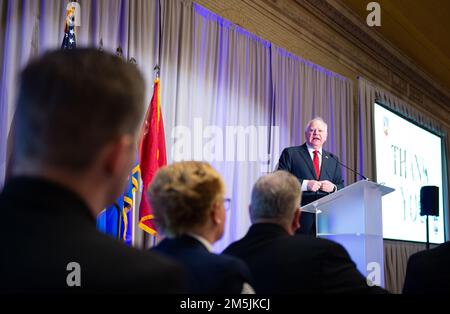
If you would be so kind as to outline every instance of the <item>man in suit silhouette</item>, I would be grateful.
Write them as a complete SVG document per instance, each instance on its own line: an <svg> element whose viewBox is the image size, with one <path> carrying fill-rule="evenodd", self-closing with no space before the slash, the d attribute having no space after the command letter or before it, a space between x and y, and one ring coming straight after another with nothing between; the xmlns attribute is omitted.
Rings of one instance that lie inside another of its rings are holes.
<svg viewBox="0 0 450 314"><path fill-rule="evenodd" d="M321 117L317 117L308 122L305 132L306 141L303 145L285 148L280 157L278 165L278 170L285 170L296 176L301 183L301 188L303 192L302 202L302 206L322 197L339 189L343 188L343 183L340 165L336 156L322 149L323 144L327 141L327 125ZM298 233L316 236L315 214L309 213L303 213L301 216L300 226Z"/></svg>
<svg viewBox="0 0 450 314"><path fill-rule="evenodd" d="M92 49L77 49L50 52L28 65L22 73L17 108L13 147L12 177L7 181L0 197L0 210L3 224L0 230L0 293L166 293L185 292L182 267L160 255L131 248L101 233L96 230L96 216L122 193L134 162L138 133L144 113L145 81L137 68L108 53Z"/></svg>
<svg viewBox="0 0 450 314"><path fill-rule="evenodd" d="M366 280L359 272L347 252L341 245L325 239L295 235L295 231L299 226L301 192L298 180L292 175L285 171L277 171L258 179L253 188L251 196L250 213L252 225L246 235L240 240L231 244L223 253L235 256L243 260L249 266L253 280L253 286L257 294L288 293L386 293L383 289L375 286L369 287Z"/></svg>
<svg viewBox="0 0 450 314"><path fill-rule="evenodd" d="M450 242L446 242L435 248L415 253L409 258L407 268L403 291L404 294L428 294L432 295L441 294L450 294Z"/></svg>
<svg viewBox="0 0 450 314"><path fill-rule="evenodd" d="M149 197L159 230L167 236L154 250L167 255L182 263L186 268L189 274L191 292L205 294L228 294L251 293L255 292L250 286L250 273L246 265L240 260L231 256L218 255L211 252L213 244L223 236L226 215L224 204L225 185L221 177L208 163L193 161L175 163L160 169L153 180L149 192Z"/></svg>

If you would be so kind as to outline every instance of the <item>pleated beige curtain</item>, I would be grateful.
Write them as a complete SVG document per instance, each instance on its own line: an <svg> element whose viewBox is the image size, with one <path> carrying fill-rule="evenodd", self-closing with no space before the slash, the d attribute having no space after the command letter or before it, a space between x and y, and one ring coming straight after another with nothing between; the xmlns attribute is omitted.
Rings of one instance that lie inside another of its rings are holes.
<svg viewBox="0 0 450 314"><path fill-rule="evenodd" d="M0 45L1 49L0 70L1 79L0 90L0 189L2 188L6 172L7 162L9 158L8 142L10 127L13 122L18 76L19 70L28 62L30 58L37 54L39 49L39 44L38 40L41 24L44 29L47 20L42 18L39 13L41 8L46 9L50 20L56 24L63 21L58 12L61 6L58 2L47 6L36 1L13 1L1 0L0 5L1 16L0 25ZM51 36L56 32L49 30L46 35ZM41 47L45 46L44 42Z"/></svg>
<svg viewBox="0 0 450 314"><path fill-rule="evenodd" d="M408 242L388 240L384 240L384 253L385 283L385 287L392 293L400 294L402 291L406 273L408 259L413 254L426 249L425 244L421 243ZM435 245L431 245L433 248Z"/></svg>
<svg viewBox="0 0 450 314"><path fill-rule="evenodd" d="M271 102L270 43L264 41L190 1L164 1L161 8L162 14L161 103L163 108L169 162L189 159L209 161L217 170L225 180L227 197L231 198L231 207L227 214L227 221L223 238L213 247L216 252L222 251L227 245L243 236L250 225L248 209L251 188L256 179L263 173L264 157L254 153L261 150L267 155L268 136L270 125Z"/></svg>
<svg viewBox="0 0 450 314"><path fill-rule="evenodd" d="M289 53L280 48L272 46L272 68L274 103L273 120L275 125L280 126L279 145L273 145L276 154L280 153L286 147L300 145L305 142L304 132L307 122L316 116L320 116L328 123L328 139L324 145L325 149L337 155L342 162L351 168L355 168L355 118L354 114L355 110L353 98L353 82L348 79ZM355 174L343 168L343 178L346 185L350 184L362 178L356 178Z"/></svg>

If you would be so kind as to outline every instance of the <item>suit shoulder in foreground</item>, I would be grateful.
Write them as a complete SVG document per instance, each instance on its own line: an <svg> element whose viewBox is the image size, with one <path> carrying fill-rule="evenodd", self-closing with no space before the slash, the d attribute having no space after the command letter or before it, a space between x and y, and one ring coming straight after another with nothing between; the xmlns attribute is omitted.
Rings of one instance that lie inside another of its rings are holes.
<svg viewBox="0 0 450 314"><path fill-rule="evenodd" d="M163 253L184 265L185 268L189 275L190 281L191 291L195 293L230 293L237 294L242 292L243 283L251 283L250 272L247 266L240 260L233 256L218 255L210 252L197 240L188 236L184 236L179 238L163 240L154 250Z"/></svg>
<svg viewBox="0 0 450 314"><path fill-rule="evenodd" d="M408 261L406 275L403 289L403 293L409 294L421 293L446 294L450 293L450 271L449 267L450 263L450 242L446 242L433 249L418 252L412 255L411 256Z"/></svg>
<svg viewBox="0 0 450 314"><path fill-rule="evenodd" d="M163 293L185 292L184 273L181 267L174 262L158 254L139 251L101 233L96 229L95 220L81 200L73 193L60 186L39 179L17 179L6 186L0 197L0 211L5 222L4 227L0 229L1 245L0 291L10 293ZM69 286L67 282L70 272L79 269L80 286Z"/></svg>
<svg viewBox="0 0 450 314"><path fill-rule="evenodd" d="M249 267L253 278L254 286L256 293L384 293L385 291L378 287L369 287L365 279L358 271L355 265L344 248L340 245L332 241L301 235L291 236L279 226L271 224L257 224L252 226L245 237L229 246L223 253L236 256L245 261Z"/></svg>

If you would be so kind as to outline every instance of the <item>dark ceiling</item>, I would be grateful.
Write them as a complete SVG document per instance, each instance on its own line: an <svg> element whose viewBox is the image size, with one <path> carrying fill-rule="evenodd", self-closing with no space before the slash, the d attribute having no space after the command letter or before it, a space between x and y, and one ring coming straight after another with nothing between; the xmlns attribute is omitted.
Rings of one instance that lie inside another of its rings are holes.
<svg viewBox="0 0 450 314"><path fill-rule="evenodd" d="M450 1L446 0L377 0L381 8L381 26L375 28L379 33L411 59L434 79L439 82L450 92ZM342 0L342 2L361 18L365 21L367 16L370 12L366 10L367 4L372 1L358 0Z"/></svg>

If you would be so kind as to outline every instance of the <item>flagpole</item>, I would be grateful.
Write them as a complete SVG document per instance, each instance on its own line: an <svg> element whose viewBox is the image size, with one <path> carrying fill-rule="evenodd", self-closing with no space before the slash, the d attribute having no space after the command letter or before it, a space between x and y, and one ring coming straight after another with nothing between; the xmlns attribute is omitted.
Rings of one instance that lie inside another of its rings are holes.
<svg viewBox="0 0 450 314"><path fill-rule="evenodd" d="M119 241L121 240L120 234L121 226L122 215L120 207L117 202L114 202L114 205L117 210L118 214L117 232L117 236L116 236Z"/></svg>
<svg viewBox="0 0 450 314"><path fill-rule="evenodd" d="M167 163L166 158L166 153L163 120L161 115L160 100L160 90L159 86L161 54L161 30L162 26L161 21L161 3L158 1L160 31L159 36L158 59L153 69L155 78L153 88L153 94L150 105L145 116L145 121L142 130L141 138L139 142L140 162L142 174L143 190L139 211L139 226L144 230L143 237L144 248L152 247L156 242L157 238L153 235L156 234L156 230L152 221L153 217L151 213L151 207L146 197L145 192L149 185L154 174L149 172L149 167L154 167L159 168ZM156 147L149 145L149 143L156 143ZM149 235L153 236L150 239Z"/></svg>
<svg viewBox="0 0 450 314"><path fill-rule="evenodd" d="M156 79L159 79L160 75L160 66L157 64L156 64L153 70L154 70Z"/></svg>

